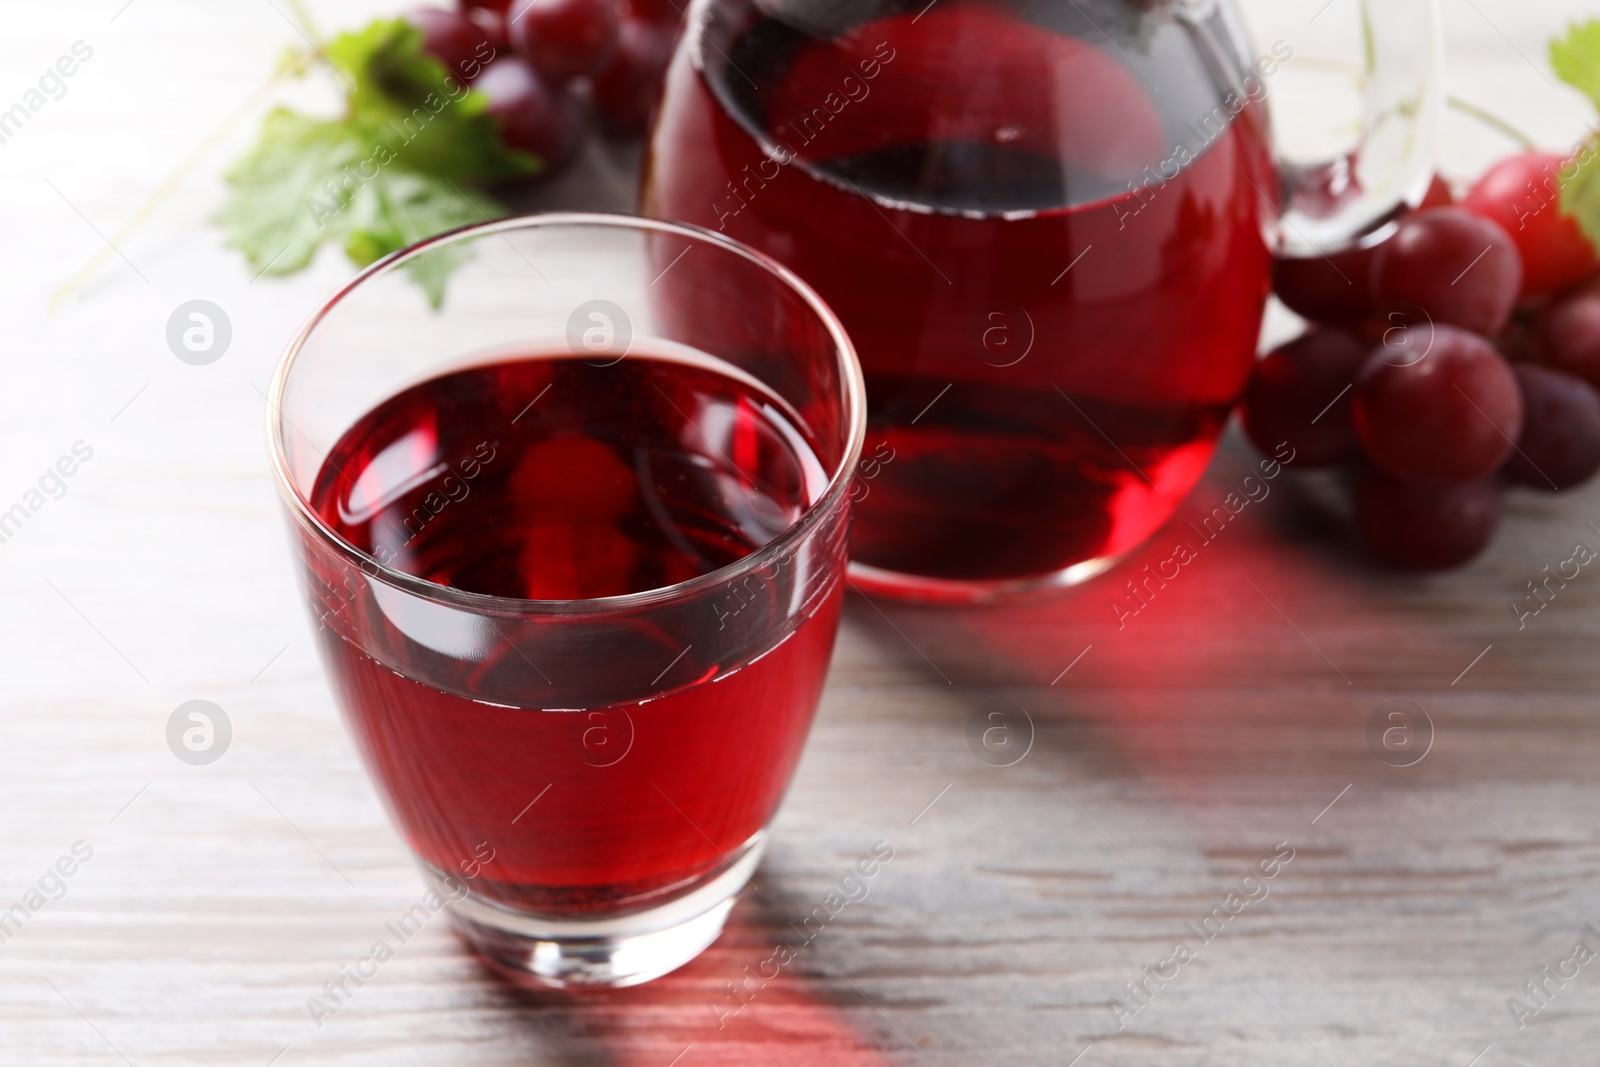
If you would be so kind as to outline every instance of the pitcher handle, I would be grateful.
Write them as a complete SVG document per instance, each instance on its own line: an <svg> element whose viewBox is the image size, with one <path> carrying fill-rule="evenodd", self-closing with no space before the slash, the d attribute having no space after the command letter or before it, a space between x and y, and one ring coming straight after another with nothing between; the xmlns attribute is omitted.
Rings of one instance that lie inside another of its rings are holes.
<svg viewBox="0 0 1600 1067"><path fill-rule="evenodd" d="M1444 73L1445 54L1441 0L1360 0L1365 69L1361 137L1348 155L1311 165L1280 159L1287 202L1280 222L1280 254L1290 257L1318 256L1355 245L1370 245L1387 237L1399 215L1422 201L1434 176L1445 96Z"/></svg>

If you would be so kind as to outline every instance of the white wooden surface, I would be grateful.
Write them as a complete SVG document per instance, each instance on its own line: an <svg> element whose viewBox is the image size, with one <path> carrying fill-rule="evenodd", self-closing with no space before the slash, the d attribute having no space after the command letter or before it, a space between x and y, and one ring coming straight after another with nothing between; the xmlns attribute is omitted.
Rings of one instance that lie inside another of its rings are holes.
<svg viewBox="0 0 1600 1067"><path fill-rule="evenodd" d="M48 315L49 296L258 87L294 34L278 0L7 0L0 46L0 110L81 39L94 56L0 153L0 511L81 439L95 454L0 552L0 912L80 840L94 855L0 950L0 1064L188 1064L776 1064L1589 1065L1600 1047L1600 966L1587 966L1519 1031L1505 1001L1600 923L1599 577L1585 572L1520 633L1508 604L1579 538L1600 545L1600 485L1561 499L1520 496L1492 553L1464 574L1400 580L1367 569L1285 478L1119 633L1108 605L1120 575L1045 604L961 613L852 605L820 718L758 884L719 943L691 967L643 989L581 998L518 995L488 979L436 921L318 1029L306 1007L421 891L342 730L311 646L262 452L259 395L284 338L348 269L336 255L295 280L256 282L204 221L219 203L218 169L250 133L258 106L77 294ZM1542 71L1543 40L1587 6L1570 0L1449 0L1453 90L1559 146L1575 139L1588 110ZM877 840L897 851L878 879L738 1014L714 1023L724 984L764 957ZM1110 1005L1283 841L1293 861L1119 1032ZM1438 731L1428 758L1406 770L1383 765L1363 735L1373 709L1400 696L1426 707ZM163 341L167 315L192 298L215 300L233 320L232 349L209 367L180 364ZM163 739L171 710L195 697L221 704L234 724L232 748L212 767L181 764ZM966 747L968 717L996 699L1027 709L1035 743L1015 767L986 767ZM1469 175L1506 144L1452 117L1449 164ZM1190 505L1207 509L1241 479L1251 458L1230 445ZM315 6L327 27L353 25L380 5L327 0ZM1129 569L1166 555L1163 534Z"/></svg>

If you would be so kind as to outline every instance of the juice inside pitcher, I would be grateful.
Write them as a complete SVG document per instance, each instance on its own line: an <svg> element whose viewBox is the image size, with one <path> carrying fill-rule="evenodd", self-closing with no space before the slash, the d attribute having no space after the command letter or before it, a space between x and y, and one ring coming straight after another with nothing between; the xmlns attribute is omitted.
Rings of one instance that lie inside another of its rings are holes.
<svg viewBox="0 0 1600 1067"><path fill-rule="evenodd" d="M865 367L870 416L851 556L868 584L914 596L1057 580L1132 548L1164 522L1202 474L1252 363L1270 277L1270 235L1278 215L1278 179L1270 157L1264 99L1268 68L1250 63L1214 5L1117 0L831 4L738 0L711 5L674 62L649 149L643 197L645 212L716 229L776 257L813 285L844 321Z"/></svg>

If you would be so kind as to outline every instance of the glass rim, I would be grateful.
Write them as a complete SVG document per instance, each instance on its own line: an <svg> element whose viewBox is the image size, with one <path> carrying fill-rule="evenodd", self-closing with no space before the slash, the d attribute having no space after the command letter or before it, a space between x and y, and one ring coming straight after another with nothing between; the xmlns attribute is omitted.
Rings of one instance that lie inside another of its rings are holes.
<svg viewBox="0 0 1600 1067"><path fill-rule="evenodd" d="M291 338L277 362L265 396L267 443L275 484L297 522L369 576L419 597L480 613L517 614L596 614L649 606L693 596L723 586L779 558L805 537L845 496L864 445L866 414L865 381L854 346L838 317L805 281L773 258L721 234L694 225L614 213L588 212L542 212L489 220L442 233L384 257L354 275L314 309ZM389 566L345 539L327 524L297 487L290 471L285 440L282 401L295 362L323 321L365 282L390 273L420 255L435 248L509 232L564 226L668 233L713 246L743 258L798 295L824 327L834 347L845 414L846 448L819 497L782 533L748 555L715 570L681 582L622 595L582 599L541 600L498 596L443 586Z"/></svg>

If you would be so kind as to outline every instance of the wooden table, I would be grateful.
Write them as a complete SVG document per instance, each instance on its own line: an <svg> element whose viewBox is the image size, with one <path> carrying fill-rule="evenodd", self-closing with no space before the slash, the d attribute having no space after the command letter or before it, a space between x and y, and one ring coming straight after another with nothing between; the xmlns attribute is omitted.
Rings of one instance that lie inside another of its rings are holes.
<svg viewBox="0 0 1600 1067"><path fill-rule="evenodd" d="M1000 609L944 611L852 602L818 722L758 882L717 944L688 968L641 989L575 998L518 994L488 978L436 921L318 1028L306 1005L420 895L420 883L342 731L310 642L260 444L261 391L281 345L302 315L349 272L332 254L293 281L255 281L204 222L219 202L219 165L248 138L276 52L297 40L277 0L13 3L0 44L0 105L7 106L79 39L95 54L0 152L6 387L0 394L0 509L9 508L81 440L94 453L1 549L0 914L41 886L54 895L0 946L0 1061L9 1064L550 1064L654 1067L741 1064L1511 1065L1593 1064L1600 1041L1600 963L1584 967L1518 1030L1506 1002L1600 926L1595 635L1600 628L1600 576L1587 569L1521 630L1510 605L1580 540L1600 548L1600 484L1561 498L1514 494L1503 534L1484 560L1456 575L1412 579L1375 572L1350 549L1308 489L1282 477L1120 630L1110 605L1125 579L1171 551L1166 531L1118 571L1060 599ZM1542 73L1542 41L1585 4L1451 0L1453 90L1556 145L1573 141L1589 109ZM769 953L877 841L893 846L894 860L783 972L734 1013L724 986ZM54 315L49 296L241 105L248 115ZM234 324L231 350L210 367L180 364L164 344L168 314L195 297L221 304ZM179 763L164 739L172 709L193 698L217 702L232 722L232 748L209 767ZM1394 699L1420 705L1432 723L1432 749L1412 767L1388 766L1368 744L1373 713ZM968 743L973 720L999 710L1032 746L1010 767L982 763ZM588 178L546 194L547 203L626 197L626 153L589 160ZM1244 478L1254 458L1231 441L1174 528L1208 510ZM1506 144L1452 117L1448 158L1456 173L1473 174ZM353 25L379 6L351 1L317 5L327 25ZM45 873L78 842L93 856L60 880Z"/></svg>

